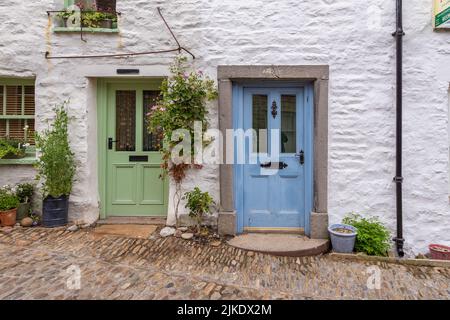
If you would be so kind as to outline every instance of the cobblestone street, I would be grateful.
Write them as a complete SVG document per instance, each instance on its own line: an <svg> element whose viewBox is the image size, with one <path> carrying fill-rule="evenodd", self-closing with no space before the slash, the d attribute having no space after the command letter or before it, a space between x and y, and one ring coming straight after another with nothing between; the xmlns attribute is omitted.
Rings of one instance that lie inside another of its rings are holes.
<svg viewBox="0 0 450 320"><path fill-rule="evenodd" d="M38 228L28 229L18 228L9 233L0 233L0 299L450 299L450 268L408 266L391 263L342 260L328 256L297 258L278 257L243 251L223 244L217 247L201 244L172 237L168 238L136 239L113 236L98 236L87 229L71 232L64 229L52 230ZM376 265L380 269L381 285L380 290L367 288L368 267ZM75 278L79 269L81 277L78 290Z"/></svg>

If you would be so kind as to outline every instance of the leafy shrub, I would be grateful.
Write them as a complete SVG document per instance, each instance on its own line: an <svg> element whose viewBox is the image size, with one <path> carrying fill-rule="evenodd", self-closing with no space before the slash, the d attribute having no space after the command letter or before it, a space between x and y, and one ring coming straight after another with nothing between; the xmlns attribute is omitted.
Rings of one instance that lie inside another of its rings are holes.
<svg viewBox="0 0 450 320"><path fill-rule="evenodd" d="M0 211L5 211L13 209L18 207L19 203L19 199L15 193L10 187L6 186L5 187L0 189Z"/></svg>
<svg viewBox="0 0 450 320"><path fill-rule="evenodd" d="M76 167L73 152L71 151L68 139L68 116L63 104L63 106L54 109L56 114L55 120L51 128L46 130L41 134L36 134L36 146L40 149L41 155L36 166L38 170L38 179L42 178L44 180L43 185L44 197L48 195L57 198L63 195L69 195L72 189L73 179Z"/></svg>
<svg viewBox="0 0 450 320"><path fill-rule="evenodd" d="M25 154L25 149L21 144L20 142L15 140L9 139L0 139L0 159L7 158L19 158L24 156Z"/></svg>
<svg viewBox="0 0 450 320"><path fill-rule="evenodd" d="M30 183L24 183L22 184L18 184L16 188L16 193L18 197L20 202L23 203L29 202L33 194L34 189L34 185Z"/></svg>
<svg viewBox="0 0 450 320"><path fill-rule="evenodd" d="M369 255L387 256L390 246L390 231L376 218L363 218L361 215L352 213L343 219L343 223L353 226L357 229L357 236L355 246L355 250L358 252L363 252Z"/></svg>
<svg viewBox="0 0 450 320"><path fill-rule="evenodd" d="M178 208L181 198L181 182L185 178L187 170L191 168L200 169L203 165L195 163L195 151L194 144L195 138L194 134L195 122L201 122L202 133L208 129L208 115L207 102L217 99L218 92L214 81L202 73L188 66L186 57L178 56L170 69L172 75L162 82L160 96L147 115L148 125L148 131L154 135L162 142L160 146L163 162L162 166L163 172L161 179L170 174L176 184L175 203L175 215L177 227L179 223L178 214ZM190 137L191 144L189 150L177 150L180 141L187 141ZM205 138L202 142L204 147L210 143ZM176 134L184 132L184 137Z"/></svg>
<svg viewBox="0 0 450 320"><path fill-rule="evenodd" d="M201 225L203 218L206 213L211 213L211 207L214 203L213 199L208 192L203 192L196 186L193 191L185 193L182 199L187 201L186 206L184 206L190 210L189 216L196 221L197 227L197 231L200 232Z"/></svg>

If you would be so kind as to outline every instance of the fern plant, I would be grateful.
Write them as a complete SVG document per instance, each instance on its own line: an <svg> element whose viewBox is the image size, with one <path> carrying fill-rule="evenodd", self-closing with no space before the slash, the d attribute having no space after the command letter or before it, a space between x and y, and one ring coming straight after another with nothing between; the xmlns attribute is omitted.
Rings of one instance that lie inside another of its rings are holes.
<svg viewBox="0 0 450 320"><path fill-rule="evenodd" d="M355 250L358 252L363 252L368 255L387 256L390 248L390 232L376 217L369 218L365 218L358 214L352 213L343 219L343 223L353 226L357 229L357 234L355 246Z"/></svg>

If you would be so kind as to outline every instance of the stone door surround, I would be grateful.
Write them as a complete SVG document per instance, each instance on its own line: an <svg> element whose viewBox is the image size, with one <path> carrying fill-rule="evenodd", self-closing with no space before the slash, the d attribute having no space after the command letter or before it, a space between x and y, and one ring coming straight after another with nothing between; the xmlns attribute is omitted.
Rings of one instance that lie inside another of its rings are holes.
<svg viewBox="0 0 450 320"><path fill-rule="evenodd" d="M328 146L328 91L329 65L266 65L246 65L241 66L231 65L227 66L221 65L218 69L219 99L219 128L225 138L227 129L233 129L232 104L233 99L232 94L233 82L270 80L271 81L285 81L312 82L314 86L314 198L313 211L311 215L310 238L328 238L327 230L328 222L327 208ZM221 164L220 169L220 203L221 207L218 222L219 232L223 234L236 234L236 216L233 193L233 168L231 164Z"/></svg>

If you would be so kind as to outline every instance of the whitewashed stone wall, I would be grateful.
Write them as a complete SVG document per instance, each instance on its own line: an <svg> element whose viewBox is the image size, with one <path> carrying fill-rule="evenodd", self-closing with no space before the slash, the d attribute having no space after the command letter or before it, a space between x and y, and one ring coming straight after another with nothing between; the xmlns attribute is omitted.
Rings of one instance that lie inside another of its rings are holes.
<svg viewBox="0 0 450 320"><path fill-rule="evenodd" d="M72 218L92 222L98 218L96 134L95 76L114 74L116 65L135 65L149 69L167 66L172 58L171 54L118 59L44 60L44 53L49 50L53 55L105 53L162 49L175 46L157 14L156 7L160 6L181 43L197 55L195 65L215 79L217 65L238 64L271 64L275 65L330 64L329 121L329 211L331 222L337 222L349 211L378 216L395 232L395 187L392 181L395 168L395 49L392 33L395 25L395 0L325 0L309 1L287 0L274 1L210 0L118 0L118 11L122 12L119 35L86 34L87 43L81 42L79 34L54 34L45 11L57 8L52 0L35 1L1 0L0 5L0 76L36 76L37 128L41 130L52 115L52 106L70 98L71 140L79 166L71 199L73 204ZM405 27L404 74L404 206L406 247L409 252L424 252L429 243L438 242L450 245L450 220L448 158L448 91L450 79L450 33L431 31L431 1L411 0L405 2L404 19ZM188 178L184 188L189 189L195 185L211 192L215 198L219 197L218 166L209 166ZM214 104L211 110L211 125L217 127L217 108ZM0 182L10 173L0 166ZM174 213L171 205L170 216Z"/></svg>

